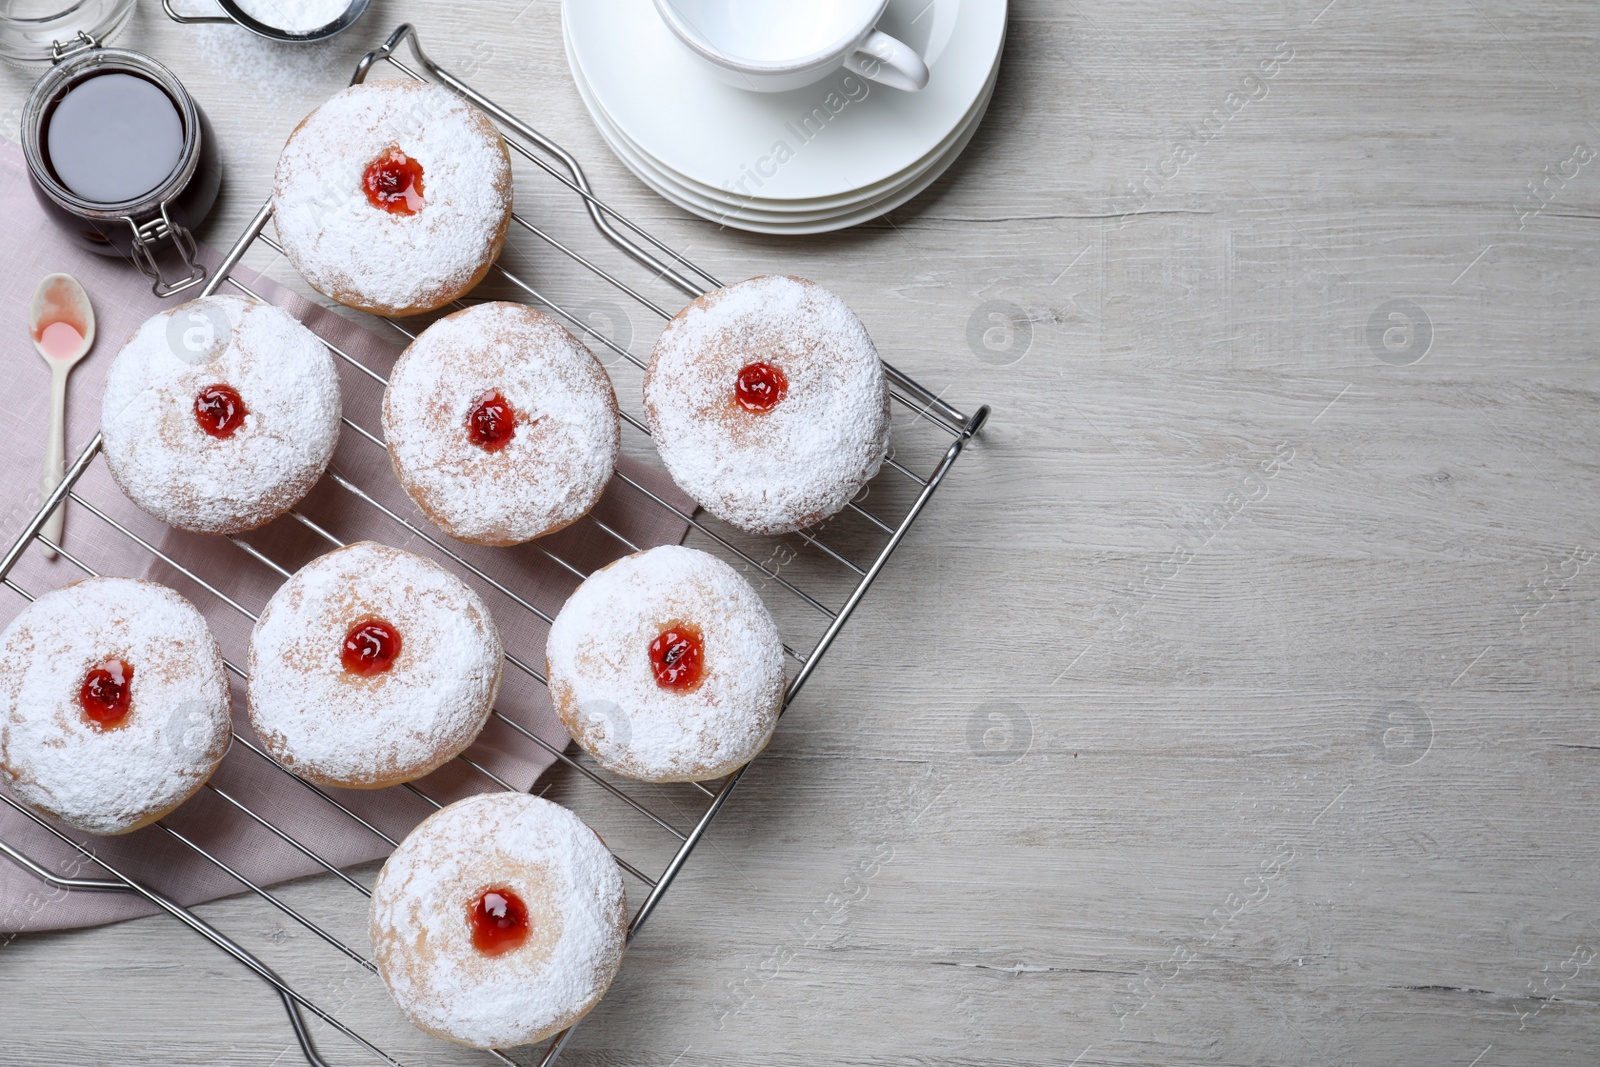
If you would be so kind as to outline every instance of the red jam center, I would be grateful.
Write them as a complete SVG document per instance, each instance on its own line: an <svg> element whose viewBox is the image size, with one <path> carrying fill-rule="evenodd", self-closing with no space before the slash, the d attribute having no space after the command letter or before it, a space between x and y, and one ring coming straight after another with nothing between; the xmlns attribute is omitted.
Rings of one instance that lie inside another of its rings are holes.
<svg viewBox="0 0 1600 1067"><path fill-rule="evenodd" d="M80 704L85 714L91 722L103 729L115 727L121 723L129 710L131 699L132 666L119 659L110 659L90 669L86 676L79 693Z"/></svg>
<svg viewBox="0 0 1600 1067"><path fill-rule="evenodd" d="M470 907L470 921L474 947L484 955L496 956L516 948L526 941L530 927L526 905L513 891L503 888L491 888L483 892Z"/></svg>
<svg viewBox="0 0 1600 1067"><path fill-rule="evenodd" d="M787 378L779 368L766 362L754 362L742 368L737 377L735 393L737 401L745 410L758 413L769 411L785 398L788 387Z"/></svg>
<svg viewBox="0 0 1600 1067"><path fill-rule="evenodd" d="M681 623L672 623L649 645L649 656L657 683L663 688L681 691L691 689L701 681L703 673L703 639L698 627Z"/></svg>
<svg viewBox="0 0 1600 1067"><path fill-rule="evenodd" d="M490 390L479 397L468 415L466 424L469 441L488 452L495 452L504 448L515 436L516 424L516 413L508 401L496 390Z"/></svg>
<svg viewBox="0 0 1600 1067"><path fill-rule="evenodd" d="M227 384L217 384L204 388L196 397L194 403L195 417L202 430L209 435L221 439L229 438L240 428L249 413L239 393Z"/></svg>
<svg viewBox="0 0 1600 1067"><path fill-rule="evenodd" d="M345 671L362 676L372 676L388 671L400 653L402 637L394 627L380 619L366 619L349 628L343 644L342 661Z"/></svg>
<svg viewBox="0 0 1600 1067"><path fill-rule="evenodd" d="M391 147L381 156L368 165L364 174L364 185L368 199L373 206L393 214L415 215L424 205L423 169L420 162L408 156L397 147Z"/></svg>

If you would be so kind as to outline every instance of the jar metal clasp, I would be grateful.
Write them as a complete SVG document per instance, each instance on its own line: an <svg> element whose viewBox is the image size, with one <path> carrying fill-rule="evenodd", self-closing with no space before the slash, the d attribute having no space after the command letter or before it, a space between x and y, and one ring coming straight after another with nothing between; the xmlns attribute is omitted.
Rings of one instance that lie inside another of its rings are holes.
<svg viewBox="0 0 1600 1067"><path fill-rule="evenodd" d="M51 65L57 64L74 55L100 47L99 41L87 32L80 30L72 40L64 43L58 40L51 43Z"/></svg>
<svg viewBox="0 0 1600 1067"><path fill-rule="evenodd" d="M171 220L167 210L167 201L161 201L159 216L141 225L128 215L123 217L133 231L132 257L137 269L152 281L152 290L158 298L166 298L206 281L206 267L198 262L198 243L189 230ZM189 273L188 277L169 284L164 280L154 254L155 246L169 237Z"/></svg>

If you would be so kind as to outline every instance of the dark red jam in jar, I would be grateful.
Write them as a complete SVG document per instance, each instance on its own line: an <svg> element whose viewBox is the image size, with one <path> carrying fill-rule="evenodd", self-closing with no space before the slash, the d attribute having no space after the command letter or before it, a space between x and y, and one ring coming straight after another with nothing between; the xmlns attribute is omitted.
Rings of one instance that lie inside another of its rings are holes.
<svg viewBox="0 0 1600 1067"><path fill-rule="evenodd" d="M120 659L109 659L88 670L79 692L79 702L86 717L96 726L102 729L110 729L121 725L127 714L131 703L132 666Z"/></svg>
<svg viewBox="0 0 1600 1067"><path fill-rule="evenodd" d="M401 650L401 636L397 629L383 619L367 618L349 628L343 643L341 657L344 670L363 677L381 674L391 669Z"/></svg>
<svg viewBox="0 0 1600 1067"><path fill-rule="evenodd" d="M110 72L90 76L70 88L55 104L45 125L45 155L57 179L73 193L90 203L127 203L155 190L174 172L184 152L185 132L182 114L168 93L150 79L132 73Z"/></svg>
<svg viewBox="0 0 1600 1067"><path fill-rule="evenodd" d="M530 925L526 906L519 896L509 889L496 887L485 890L471 905L469 915L473 945L480 952L488 956L496 956L517 948L525 942L530 932Z"/></svg>
<svg viewBox="0 0 1600 1067"><path fill-rule="evenodd" d="M222 177L215 138L203 112L172 71L151 57L127 49L70 48L35 85L21 113L20 130L33 191L49 217L80 245L99 254L133 257L139 270L152 280L157 296L167 296L204 280L204 270L195 260L192 233L214 206ZM110 0L93 0L88 4L55 5L88 11L114 6ZM177 255L157 264L154 252L171 248Z"/></svg>
<svg viewBox="0 0 1600 1067"><path fill-rule="evenodd" d="M656 681L662 688L679 691L691 690L699 684L704 674L703 654L704 650L703 635L697 626L674 621L650 644L648 652Z"/></svg>
<svg viewBox="0 0 1600 1067"><path fill-rule="evenodd" d="M789 383L781 369L767 362L754 362L741 369L737 377L735 392L737 403L748 412L761 413L769 411L785 398Z"/></svg>
<svg viewBox="0 0 1600 1067"><path fill-rule="evenodd" d="M420 211L424 204L423 168L419 162L396 147L391 147L381 156L368 165L364 174L364 186L369 202L375 207L393 214L410 216Z"/></svg>
<svg viewBox="0 0 1600 1067"><path fill-rule="evenodd" d="M227 384L214 384L201 390L195 397L194 408L196 420L203 431L214 438L223 439L231 437L242 425L249 412L238 392Z"/></svg>
<svg viewBox="0 0 1600 1067"><path fill-rule="evenodd" d="M506 447L515 435L517 420L516 413L510 403L496 390L490 390L478 397L468 414L466 425L469 442L489 452L496 452Z"/></svg>

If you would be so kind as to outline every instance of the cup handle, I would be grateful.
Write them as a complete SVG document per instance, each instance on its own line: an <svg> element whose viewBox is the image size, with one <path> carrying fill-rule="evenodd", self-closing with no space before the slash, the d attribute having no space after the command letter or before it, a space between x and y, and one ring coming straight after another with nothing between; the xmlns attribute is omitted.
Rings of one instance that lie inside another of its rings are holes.
<svg viewBox="0 0 1600 1067"><path fill-rule="evenodd" d="M929 70L921 56L908 45L881 31L875 30L860 43L845 61L845 66L856 73L890 87L909 92L917 92L925 88L929 80Z"/></svg>

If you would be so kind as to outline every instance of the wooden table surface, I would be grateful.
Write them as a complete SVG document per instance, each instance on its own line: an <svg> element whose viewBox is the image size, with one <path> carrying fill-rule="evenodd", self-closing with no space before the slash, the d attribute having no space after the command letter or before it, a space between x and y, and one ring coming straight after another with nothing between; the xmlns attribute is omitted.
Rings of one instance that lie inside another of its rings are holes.
<svg viewBox="0 0 1600 1067"><path fill-rule="evenodd" d="M599 192L727 279L778 269L818 278L856 305L886 356L961 408L991 403L995 413L638 941L610 995L579 1031L566 1062L599 1065L1583 1064L1600 1049L1600 732L1596 651L1600 383L1594 295L1600 284L1600 11L1582 0L1426 3L1021 0L989 118L963 157L933 189L886 219L826 238L760 239L682 216L629 176L600 142L568 77L556 0L375 0L364 24L338 42L284 56L232 29L179 29L144 0L125 42L169 62L213 117L229 169L224 201L204 236L225 248L263 198L280 139L398 21L416 21L438 58L585 159ZM0 950L0 1063L268 1065L299 1062L280 1007L262 983L165 918L18 940ZM373 981L260 900L236 898L199 909L408 1064L489 1062L411 1031ZM284 898L321 921L359 932L365 914L345 888L321 878L286 887ZM0 107L20 104L29 76L3 70ZM319 1029L333 1063L368 1062ZM646 352L657 325L639 318L634 348Z"/></svg>

